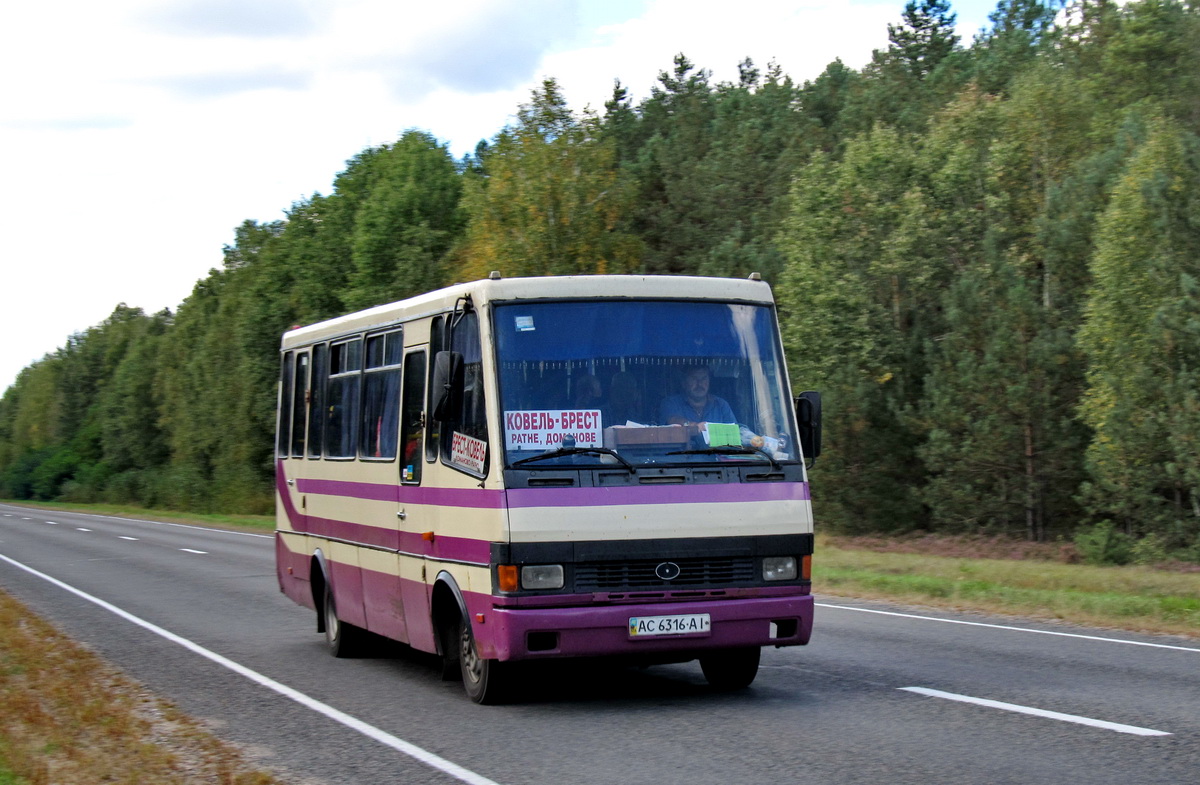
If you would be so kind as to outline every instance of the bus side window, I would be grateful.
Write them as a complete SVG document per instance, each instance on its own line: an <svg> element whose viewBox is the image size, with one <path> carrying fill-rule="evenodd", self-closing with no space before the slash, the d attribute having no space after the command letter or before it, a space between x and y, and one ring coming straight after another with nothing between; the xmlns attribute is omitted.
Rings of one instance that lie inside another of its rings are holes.
<svg viewBox="0 0 1200 785"><path fill-rule="evenodd" d="M328 348L326 344L320 344L314 347L310 388L309 427L307 456L311 459L321 457L323 453L323 441L325 418L325 389L328 378L328 369L327 358Z"/></svg>
<svg viewBox="0 0 1200 785"><path fill-rule="evenodd" d="M467 311L453 328L450 350L461 357L463 384L458 393L455 408L441 425L448 438L441 439L442 458L445 463L478 475L486 474L487 420L478 314L474 311Z"/></svg>
<svg viewBox="0 0 1200 785"><path fill-rule="evenodd" d="M429 380L425 410L428 414L428 426L425 436L425 461L430 462L437 460L439 449L441 423L432 419L433 407L433 398L435 391L431 379ZM446 348L444 342L444 316L434 316L431 324L430 343L430 350L436 357L436 353ZM432 374L434 364L428 363L428 370Z"/></svg>
<svg viewBox="0 0 1200 785"><path fill-rule="evenodd" d="M289 436L292 419L291 409L293 396L292 383L294 372L295 359L292 352L288 352L283 355L280 376L279 409L277 427L276 456L282 458L288 457Z"/></svg>
<svg viewBox="0 0 1200 785"><path fill-rule="evenodd" d="M336 344L331 347L327 416L325 428L326 454L332 458L352 458L356 456L360 398L362 347L361 338Z"/></svg>
<svg viewBox="0 0 1200 785"><path fill-rule="evenodd" d="M401 467L401 480L405 483L420 484L423 462L421 458L425 429L426 352L416 351L408 354L404 361L403 382L403 403L401 417L403 448Z"/></svg>
<svg viewBox="0 0 1200 785"><path fill-rule="evenodd" d="M392 459L396 458L401 375L400 364L402 357L402 331L396 330L391 332L368 336L366 344L366 369L364 373L364 384L360 439L361 457L369 459Z"/></svg>
<svg viewBox="0 0 1200 785"><path fill-rule="evenodd" d="M306 402L309 379L309 353L299 351L296 355L296 364L294 378L294 390L292 406L291 446L290 453L291 457L303 457L305 453L305 444L307 415Z"/></svg>

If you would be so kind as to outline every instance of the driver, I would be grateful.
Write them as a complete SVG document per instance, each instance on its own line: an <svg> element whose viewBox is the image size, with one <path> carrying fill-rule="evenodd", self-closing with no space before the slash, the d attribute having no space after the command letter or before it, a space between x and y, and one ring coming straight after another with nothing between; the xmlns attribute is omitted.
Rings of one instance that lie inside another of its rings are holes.
<svg viewBox="0 0 1200 785"><path fill-rule="evenodd" d="M660 422L668 424L696 425L703 428L707 422L723 423L736 423L737 421L729 404L723 398L710 394L709 390L711 379L710 369L705 365L695 365L685 369L681 379L682 394L668 396L662 400L660 407Z"/></svg>

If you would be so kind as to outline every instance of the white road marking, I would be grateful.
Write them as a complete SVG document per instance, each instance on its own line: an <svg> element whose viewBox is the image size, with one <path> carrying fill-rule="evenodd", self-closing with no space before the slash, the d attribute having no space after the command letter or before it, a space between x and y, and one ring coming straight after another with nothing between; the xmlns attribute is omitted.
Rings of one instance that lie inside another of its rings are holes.
<svg viewBox="0 0 1200 785"><path fill-rule="evenodd" d="M475 773L424 749L394 736L210 650L59 580L0 554L0 559L106 610L124 619L212 661L242 676L418 761L470 785L499 785L494 781Z"/></svg>
<svg viewBox="0 0 1200 785"><path fill-rule="evenodd" d="M178 550L185 552L202 555L206 555L208 553L203 551L187 548L181 548Z"/></svg>
<svg viewBox="0 0 1200 785"><path fill-rule="evenodd" d="M91 532L92 530L87 528L77 527L77 531L86 532Z"/></svg>
<svg viewBox="0 0 1200 785"><path fill-rule="evenodd" d="M119 536L119 538L124 540L131 541L137 541L139 538L127 536Z"/></svg>
<svg viewBox="0 0 1200 785"><path fill-rule="evenodd" d="M51 525L59 525L58 522L54 521L45 521L46 524Z"/></svg>
<svg viewBox="0 0 1200 785"><path fill-rule="evenodd" d="M1105 729L1128 734L1144 736L1169 736L1171 733L1090 718L986 699L979 698L920 687L903 687L897 689L931 697L972 704L1014 712Z"/></svg>
<svg viewBox="0 0 1200 785"><path fill-rule="evenodd" d="M1188 647L1107 637L1069 633L1011 626L911 614L824 603L814 603L819 607L867 613L920 620L1021 632L1104 642L1189 652L1200 654L1200 648Z"/></svg>
<svg viewBox="0 0 1200 785"><path fill-rule="evenodd" d="M192 529L231 535L260 538L274 539L274 535L262 534L201 526L143 519L134 519L122 517L94 515L93 517L103 518L120 521L144 524Z"/></svg>
<svg viewBox="0 0 1200 785"><path fill-rule="evenodd" d="M261 534L187 524L174 523L147 519L134 519L125 517L101 515L89 513L79 513L92 517L127 522L193 529L204 531L248 537L274 539L274 534ZM7 517L17 517L9 513L3 513ZM31 518L23 518L27 520L34 520Z"/></svg>

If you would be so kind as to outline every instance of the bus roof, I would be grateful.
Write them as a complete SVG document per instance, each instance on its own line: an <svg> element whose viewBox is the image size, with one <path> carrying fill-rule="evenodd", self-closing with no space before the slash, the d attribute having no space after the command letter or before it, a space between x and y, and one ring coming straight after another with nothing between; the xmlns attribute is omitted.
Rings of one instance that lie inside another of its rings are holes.
<svg viewBox="0 0 1200 785"><path fill-rule="evenodd" d="M477 307L493 301L606 297L636 299L704 299L773 304L770 286L761 280L687 276L649 275L582 275L483 279L455 285L423 294L401 301L387 304L288 331L283 335L282 348L300 346L334 336L370 330L452 309L457 300L469 294Z"/></svg>

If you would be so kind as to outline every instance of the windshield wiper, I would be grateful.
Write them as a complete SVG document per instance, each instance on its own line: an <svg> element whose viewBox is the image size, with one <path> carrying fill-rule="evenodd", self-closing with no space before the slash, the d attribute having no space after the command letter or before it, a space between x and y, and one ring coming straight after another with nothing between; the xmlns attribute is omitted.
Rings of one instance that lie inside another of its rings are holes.
<svg viewBox="0 0 1200 785"><path fill-rule="evenodd" d="M734 455L749 455L760 454L770 462L772 469L781 470L781 465L767 452L759 448L735 445L727 445L723 446L713 446L702 448L676 451L665 453L669 455L686 455L709 454Z"/></svg>
<svg viewBox="0 0 1200 785"><path fill-rule="evenodd" d="M625 468L631 473L636 473L635 467L628 461L612 449L597 447L561 447L555 450L515 461L512 466L517 466L528 463L566 455L586 454L609 455L615 458Z"/></svg>

